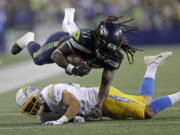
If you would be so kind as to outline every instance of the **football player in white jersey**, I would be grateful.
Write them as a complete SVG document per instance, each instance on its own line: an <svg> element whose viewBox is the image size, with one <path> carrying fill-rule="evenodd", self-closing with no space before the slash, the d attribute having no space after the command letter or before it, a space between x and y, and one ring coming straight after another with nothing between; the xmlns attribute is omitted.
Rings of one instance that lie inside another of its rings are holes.
<svg viewBox="0 0 180 135"><path fill-rule="evenodd" d="M66 123L70 121L79 122L85 122L88 118L87 113L97 104L98 100L98 87L85 88L87 87L82 87L78 84L70 83L63 84L62 82L58 84L52 84L47 86L41 91L35 88L29 87L24 87L20 89L17 93L16 98L16 102L20 111L21 112L29 116L38 117L43 125L58 125ZM153 56L148 56L144 57L144 61L147 66L144 78L140 87L140 96L130 95L126 94L117 89L113 87L110 88L110 91L105 101L105 103L102 109L103 116L105 116L116 119L123 118L130 118L143 119L152 118L156 114L177 102L180 101L180 92L166 96L160 97L153 100L154 92L154 85L155 77L158 66L164 63L167 57L172 55L172 52L166 52Z"/></svg>

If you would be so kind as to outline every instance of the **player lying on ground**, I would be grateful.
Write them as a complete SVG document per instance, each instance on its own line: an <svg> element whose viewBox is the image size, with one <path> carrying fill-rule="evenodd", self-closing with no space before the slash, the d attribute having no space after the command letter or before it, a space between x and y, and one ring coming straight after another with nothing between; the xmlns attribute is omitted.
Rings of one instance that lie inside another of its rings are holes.
<svg viewBox="0 0 180 135"><path fill-rule="evenodd" d="M90 88L80 87L80 85L72 83L65 84L59 83L61 84L54 84L47 86L40 92L38 89L30 87L25 87L21 89L17 93L16 98L16 102L20 111L26 115L36 117L37 115L43 125L54 125L63 124L68 122L72 120L76 122L83 122L87 119L86 113L97 104L98 94L98 88L94 87ZM144 78L140 87L140 96L130 95L126 94L117 89L113 87L110 87L110 91L105 101L102 111L104 116L116 119L123 118L128 118L143 119L152 118L156 114L177 102L180 101L180 92L166 96L160 97L153 100L154 92L154 84L156 72L159 65L163 64L168 56L172 55L172 52L165 52L155 56L148 56L144 57L144 61L147 66Z"/></svg>
<svg viewBox="0 0 180 135"><path fill-rule="evenodd" d="M71 13L69 16L68 12L65 16L65 24L73 24L73 26L69 25L66 27L69 33L61 31L55 33L50 36L43 46L34 41L34 33L30 32L26 34L16 41L15 45L13 45L12 50L12 54L18 54L23 49L27 47L29 53L32 57L36 65L42 65L56 62L55 63L61 67L65 69L66 73L77 76L83 76L88 74L91 68L103 68L102 78L97 106L96 105L97 109L101 108L108 93L111 82L114 76L114 71L118 69L123 59L123 55L122 52L126 53L128 57L129 62L132 63L133 61L133 56L137 49L133 48L128 45L127 40L123 36L124 33L130 33L137 28L126 26L125 22L118 22L120 17L111 17L101 22L95 30L89 29L90 30L77 29L75 24L73 20L75 15ZM69 61L65 58L69 55L74 53L81 56L88 64L82 63L81 65L75 66L68 62ZM72 36L70 34L76 29ZM132 57L129 60L129 54Z"/></svg>

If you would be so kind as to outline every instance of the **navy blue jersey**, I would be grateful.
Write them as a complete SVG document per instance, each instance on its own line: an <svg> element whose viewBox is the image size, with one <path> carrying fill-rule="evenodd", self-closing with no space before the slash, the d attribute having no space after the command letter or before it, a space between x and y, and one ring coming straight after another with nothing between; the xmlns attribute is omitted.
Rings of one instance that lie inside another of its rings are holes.
<svg viewBox="0 0 180 135"><path fill-rule="evenodd" d="M119 52L113 53L104 59L101 59L97 57L95 51L96 47L94 38L92 34L92 30L85 30L81 29L83 30L77 30L77 31L73 33L73 35L67 42L70 46L74 52L85 58L87 60L88 64L89 65L93 68L105 68L110 70L114 70L118 69L120 65L123 58L123 54Z"/></svg>
<svg viewBox="0 0 180 135"><path fill-rule="evenodd" d="M70 35L66 32L58 31L60 32L56 32L51 35L50 36L47 40L44 45L41 46L41 45L35 42L30 42L32 43L28 44L27 49L28 47L28 51L32 57L34 61L37 65L41 65L45 64L54 63L54 62L51 58L52 53L61 45L63 45L66 41L70 39Z"/></svg>

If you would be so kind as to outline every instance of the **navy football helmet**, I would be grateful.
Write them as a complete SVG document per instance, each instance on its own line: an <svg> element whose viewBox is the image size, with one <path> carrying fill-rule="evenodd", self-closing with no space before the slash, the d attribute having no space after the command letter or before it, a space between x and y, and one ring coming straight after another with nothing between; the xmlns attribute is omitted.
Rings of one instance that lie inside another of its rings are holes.
<svg viewBox="0 0 180 135"><path fill-rule="evenodd" d="M99 29L98 34L96 36L96 56L99 58L105 58L109 56L113 53L118 52L121 46L123 37L123 33L120 25L113 23L104 23L106 24L102 24Z"/></svg>
<svg viewBox="0 0 180 135"><path fill-rule="evenodd" d="M130 46L127 38L122 35L125 33L140 37L136 34L137 33L132 32L138 30L138 28L133 26L129 26L125 24L132 21L135 19L130 19L125 21L121 21L120 23L119 19L122 19L122 17L110 16L108 18L100 22L100 23L93 33L95 41L96 46L95 50L96 54L96 57L102 59L111 58L115 55L118 55L118 53L120 54L122 50L125 54L126 54L129 62L131 65L134 61L134 55L136 51L143 51L136 48Z"/></svg>

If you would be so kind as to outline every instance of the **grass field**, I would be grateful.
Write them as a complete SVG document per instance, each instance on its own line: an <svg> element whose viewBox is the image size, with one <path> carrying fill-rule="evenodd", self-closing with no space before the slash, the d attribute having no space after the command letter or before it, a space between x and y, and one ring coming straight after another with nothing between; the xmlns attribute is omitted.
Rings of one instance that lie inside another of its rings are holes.
<svg viewBox="0 0 180 135"><path fill-rule="evenodd" d="M103 121L99 121L99 120L91 122L75 124L67 124L59 126L44 127L39 124L38 120L27 118L19 113L15 104L15 95L17 91L15 87L14 91L13 91L0 95L0 135L58 135L56 134L64 135L91 135L89 134L98 135L135 135L180 135L180 103L178 103L157 115L153 119L145 120L134 120L130 119L126 120L112 120L105 117ZM145 66L143 62L143 56L146 55L155 54L164 51L169 50L173 51L174 55L168 59L164 65L160 67L157 73L156 86L155 97L161 96L173 93L180 91L180 47L171 46L171 47L148 48L144 48L145 51L138 53L135 57L135 62L133 65L129 65L126 59L124 61L122 65L120 70L117 71L113 84L116 87L127 93L132 94L138 94L138 89L141 81L144 75ZM80 77L74 77L61 74L58 75L33 84L29 84L41 89L44 86L51 83L66 82L74 82L79 83L83 86L95 86L99 85L102 70L94 70L87 76L82 78Z"/></svg>
<svg viewBox="0 0 180 135"><path fill-rule="evenodd" d="M12 58L12 54L0 54L0 68L11 65L16 64L20 62L27 61L25 60L30 60L30 56L26 55L17 55Z"/></svg>

